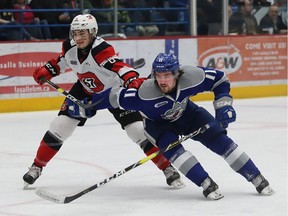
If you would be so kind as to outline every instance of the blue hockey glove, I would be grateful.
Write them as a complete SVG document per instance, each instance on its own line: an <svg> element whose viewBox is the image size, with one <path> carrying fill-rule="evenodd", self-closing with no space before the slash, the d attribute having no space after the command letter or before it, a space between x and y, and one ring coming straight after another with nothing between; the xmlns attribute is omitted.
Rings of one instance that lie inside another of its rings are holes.
<svg viewBox="0 0 288 216"><path fill-rule="evenodd" d="M233 101L232 97L227 93L226 94L224 93L225 94L220 94L215 97L215 101L213 103L215 110L216 114L216 118L221 126L224 128L227 128L229 123L234 122L236 119L236 113L233 107L232 108Z"/></svg>
<svg viewBox="0 0 288 216"><path fill-rule="evenodd" d="M82 107L81 107L72 101L68 99L66 99L68 104L68 111L71 116L79 118L80 117L85 118L89 118L93 117L96 113L96 110L92 109L85 109ZM85 98L81 103L88 104L88 98Z"/></svg>

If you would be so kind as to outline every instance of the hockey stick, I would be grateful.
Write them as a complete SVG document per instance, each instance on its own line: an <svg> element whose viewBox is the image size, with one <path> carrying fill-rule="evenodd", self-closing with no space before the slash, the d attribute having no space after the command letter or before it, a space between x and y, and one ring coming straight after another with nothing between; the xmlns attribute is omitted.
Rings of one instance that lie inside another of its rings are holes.
<svg viewBox="0 0 288 216"><path fill-rule="evenodd" d="M146 63L144 58L140 58L140 59L134 61L131 65L134 69L138 69L143 67Z"/></svg>
<svg viewBox="0 0 288 216"><path fill-rule="evenodd" d="M44 81L56 90L64 95L70 100L78 105L83 108L86 109L91 107L91 104L85 104L83 103L72 95L67 92L63 89L51 81L50 80L46 80ZM94 103L93 105L95 105Z"/></svg>
<svg viewBox="0 0 288 216"><path fill-rule="evenodd" d="M49 80L44 81L56 90L64 95L70 100L78 105L83 108L86 109L92 108L94 106L100 103L103 99L100 100L94 103L85 104L81 101L74 97L74 96L67 92L63 89L51 81Z"/></svg>
<svg viewBox="0 0 288 216"><path fill-rule="evenodd" d="M45 199L56 203L63 204L69 203L78 198L86 194L87 193L92 191L124 174L127 172L132 170L141 165L154 158L161 153L168 151L181 143L186 140L206 131L206 130L210 128L210 124L206 124L206 125L191 133L168 145L168 147L162 151L158 151L146 157L116 173L100 182L95 184L90 187L83 190L73 195L59 195L48 192L40 188L37 189L36 192L37 195Z"/></svg>

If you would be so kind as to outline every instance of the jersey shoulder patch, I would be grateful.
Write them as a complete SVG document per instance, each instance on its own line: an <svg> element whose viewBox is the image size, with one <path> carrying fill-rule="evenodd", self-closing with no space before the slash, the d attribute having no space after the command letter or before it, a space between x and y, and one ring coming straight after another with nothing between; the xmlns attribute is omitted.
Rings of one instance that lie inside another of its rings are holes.
<svg viewBox="0 0 288 216"><path fill-rule="evenodd" d="M185 73L180 77L178 86L179 84L180 89L184 89L196 86L204 81L205 77L205 73L201 68L194 66L183 66L179 68Z"/></svg>
<svg viewBox="0 0 288 216"><path fill-rule="evenodd" d="M159 98L163 96L162 92L159 89L153 78L151 78L143 82L138 91L138 94L141 99L146 100L151 100Z"/></svg>

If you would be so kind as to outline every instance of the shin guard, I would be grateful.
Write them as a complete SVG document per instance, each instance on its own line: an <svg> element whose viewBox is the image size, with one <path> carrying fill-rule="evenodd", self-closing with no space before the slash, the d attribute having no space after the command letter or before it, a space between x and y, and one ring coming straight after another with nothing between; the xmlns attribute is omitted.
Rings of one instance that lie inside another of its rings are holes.
<svg viewBox="0 0 288 216"><path fill-rule="evenodd" d="M58 139L52 134L48 131L47 131L43 138L37 151L37 154L34 160L34 164L39 167L43 167L51 160L61 147L63 143L63 142Z"/></svg>

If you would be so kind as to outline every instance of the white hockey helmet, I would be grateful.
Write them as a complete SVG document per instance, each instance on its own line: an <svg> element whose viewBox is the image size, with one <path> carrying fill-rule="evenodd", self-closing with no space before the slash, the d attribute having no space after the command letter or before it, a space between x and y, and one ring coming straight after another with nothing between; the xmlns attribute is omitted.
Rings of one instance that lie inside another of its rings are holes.
<svg viewBox="0 0 288 216"><path fill-rule="evenodd" d="M98 31L98 25L96 20L94 16L90 14L81 14L74 17L70 25L70 35L72 35L72 31L77 30L83 30L88 29L90 34L95 38Z"/></svg>

